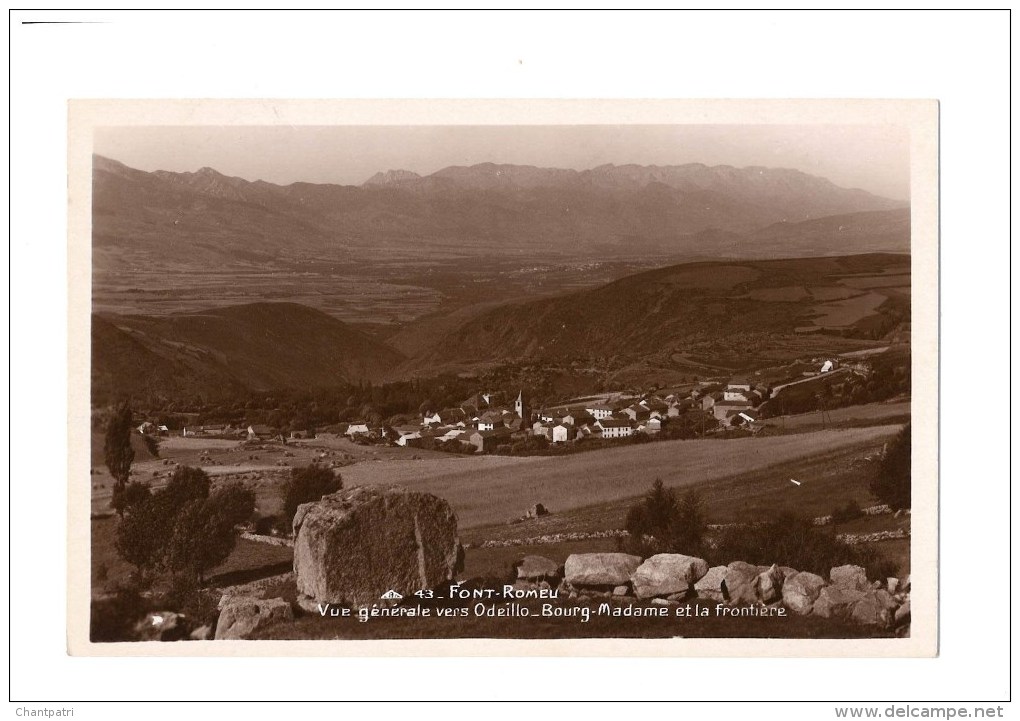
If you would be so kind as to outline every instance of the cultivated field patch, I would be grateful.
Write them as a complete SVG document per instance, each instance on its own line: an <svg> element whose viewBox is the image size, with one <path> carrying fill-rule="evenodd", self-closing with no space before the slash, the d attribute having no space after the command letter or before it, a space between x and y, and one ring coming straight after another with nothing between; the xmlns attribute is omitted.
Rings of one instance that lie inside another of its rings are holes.
<svg viewBox="0 0 1020 721"><path fill-rule="evenodd" d="M813 320L815 326L825 328L848 327L876 313L878 308L886 301L886 296L881 294L872 292L839 301L817 305L811 310L818 314Z"/></svg>

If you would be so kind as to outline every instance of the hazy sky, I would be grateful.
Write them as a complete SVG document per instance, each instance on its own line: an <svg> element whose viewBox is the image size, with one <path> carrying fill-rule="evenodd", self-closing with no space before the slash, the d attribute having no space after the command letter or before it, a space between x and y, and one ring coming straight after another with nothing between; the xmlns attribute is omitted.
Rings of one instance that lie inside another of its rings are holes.
<svg viewBox="0 0 1020 721"><path fill-rule="evenodd" d="M604 164L670 165L697 162L712 165L786 167L825 177L838 185L862 189L899 200L909 200L909 136L902 127L869 125L826 126L728 125L589 125L585 126L281 126L154 127L104 128L95 130L95 152L142 170L194 171L206 165L228 175L283 184L301 181L320 183L360 184L378 171L405 169L425 175L451 165L469 165L486 162L522 164L583 170Z"/></svg>

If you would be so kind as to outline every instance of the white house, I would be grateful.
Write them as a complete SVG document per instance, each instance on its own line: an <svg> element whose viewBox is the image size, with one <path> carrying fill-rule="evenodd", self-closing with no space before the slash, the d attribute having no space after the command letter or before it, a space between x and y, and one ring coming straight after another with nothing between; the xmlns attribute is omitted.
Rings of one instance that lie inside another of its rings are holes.
<svg viewBox="0 0 1020 721"><path fill-rule="evenodd" d="M348 426L345 435L352 437L363 434L366 435L370 432L366 423L353 423Z"/></svg>
<svg viewBox="0 0 1020 721"><path fill-rule="evenodd" d="M561 423L552 427L552 442L556 443L561 442L566 442L572 439L574 427Z"/></svg>
<svg viewBox="0 0 1020 721"><path fill-rule="evenodd" d="M412 433L401 433L396 442L398 446L405 447L407 446L409 441L420 439L422 436L420 431L416 431Z"/></svg>
<svg viewBox="0 0 1020 721"><path fill-rule="evenodd" d="M595 425L602 430L603 438L616 438L629 437L634 433L630 421L608 418L603 418L597 420Z"/></svg>
<svg viewBox="0 0 1020 721"><path fill-rule="evenodd" d="M597 420L606 419L612 415L613 410L609 406L598 404L589 406L584 409Z"/></svg>

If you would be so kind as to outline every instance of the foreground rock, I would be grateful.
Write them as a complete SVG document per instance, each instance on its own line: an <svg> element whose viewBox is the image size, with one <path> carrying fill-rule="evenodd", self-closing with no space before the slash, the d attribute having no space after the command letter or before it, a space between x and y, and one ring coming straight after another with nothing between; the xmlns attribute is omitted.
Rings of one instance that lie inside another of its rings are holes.
<svg viewBox="0 0 1020 721"><path fill-rule="evenodd" d="M293 522L295 535L294 558L295 581L299 592L316 601L361 607L377 603L384 592L393 590L405 596L421 589L430 589L453 579L462 566L463 553L457 533L457 517L446 501L430 494L409 491L399 487L356 487L325 496L320 501L299 506Z"/></svg>
<svg viewBox="0 0 1020 721"><path fill-rule="evenodd" d="M755 604L758 600L756 585L756 581L760 572L756 566L740 561L729 563L723 582L723 595L729 603L736 605Z"/></svg>
<svg viewBox="0 0 1020 721"><path fill-rule="evenodd" d="M707 573L699 580L694 584L694 588L699 598L703 598L718 601L724 601L722 589L722 584L726 577L727 570L727 566L717 566L709 569Z"/></svg>
<svg viewBox="0 0 1020 721"><path fill-rule="evenodd" d="M247 639L256 631L276 623L294 619L291 605L281 598L268 599L234 598L226 602L221 609L215 632L215 640L226 640Z"/></svg>
<svg viewBox="0 0 1020 721"><path fill-rule="evenodd" d="M768 604L776 602L782 598L782 588L784 584L784 574L776 564L760 572L757 576L754 582L754 588L757 598L760 602Z"/></svg>
<svg viewBox="0 0 1020 721"><path fill-rule="evenodd" d="M813 606L813 614L825 618L838 618L843 619L848 618L854 605L866 595L861 591L844 589L836 586L826 586L820 590L819 595Z"/></svg>
<svg viewBox="0 0 1020 721"><path fill-rule="evenodd" d="M862 625L872 625L887 628L892 627L897 604L887 591L881 589L866 592L863 598L852 607L850 615L851 620Z"/></svg>
<svg viewBox="0 0 1020 721"><path fill-rule="evenodd" d="M174 641L181 640L187 636L190 630L184 615L169 611L150 612L137 623L134 629L137 639L144 641Z"/></svg>
<svg viewBox="0 0 1020 721"><path fill-rule="evenodd" d="M686 593L692 585L708 573L708 563L702 559L680 554L657 554L649 558L637 568L631 578L636 596L642 599Z"/></svg>
<svg viewBox="0 0 1020 721"><path fill-rule="evenodd" d="M529 555L522 558L517 564L517 578L521 580L536 581L551 579L559 576L559 565L554 561L546 557L535 555Z"/></svg>
<svg viewBox="0 0 1020 721"><path fill-rule="evenodd" d="M787 578L784 583L782 591L782 599L785 605L800 616L810 614L822 588L826 586L826 581L820 576L804 571Z"/></svg>
<svg viewBox="0 0 1020 721"><path fill-rule="evenodd" d="M641 557L622 553L589 553L587 554L571 554L565 562L565 581L572 586L617 586L629 583L633 574L641 564Z"/></svg>
<svg viewBox="0 0 1020 721"><path fill-rule="evenodd" d="M863 591L870 588L865 569L859 566L853 565L846 565L830 569L830 578L833 585L846 590L859 591Z"/></svg>

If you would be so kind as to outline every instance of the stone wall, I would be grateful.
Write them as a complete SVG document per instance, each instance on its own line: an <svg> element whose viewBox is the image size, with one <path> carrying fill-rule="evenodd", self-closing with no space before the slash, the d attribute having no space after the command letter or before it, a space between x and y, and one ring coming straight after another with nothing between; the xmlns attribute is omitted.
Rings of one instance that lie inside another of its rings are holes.
<svg viewBox="0 0 1020 721"><path fill-rule="evenodd" d="M630 602L646 601L656 605L671 605L700 600L734 606L762 606L798 615L840 619L863 625L908 632L910 616L910 579L888 578L881 581L869 581L863 567L849 565L831 568L827 578L812 573L778 565L758 566L738 561L724 566L709 567L703 559L681 554L658 554L646 559L622 553L590 553L570 555L561 568L555 562L540 556L529 556L517 563L517 583L520 588L558 589L559 597L569 602L583 602L595 597L611 597Z"/></svg>

